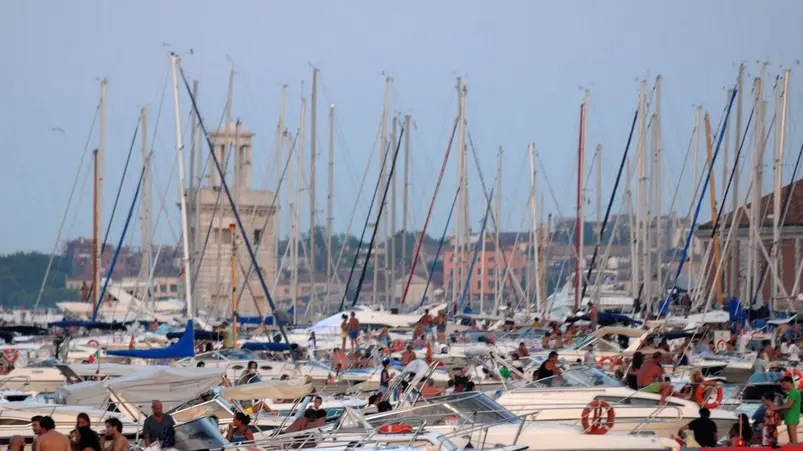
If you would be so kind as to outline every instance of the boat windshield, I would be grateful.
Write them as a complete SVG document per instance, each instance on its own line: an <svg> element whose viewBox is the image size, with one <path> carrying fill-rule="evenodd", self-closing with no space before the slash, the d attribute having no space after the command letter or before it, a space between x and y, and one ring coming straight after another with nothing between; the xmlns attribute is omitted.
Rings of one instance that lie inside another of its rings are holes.
<svg viewBox="0 0 803 451"><path fill-rule="evenodd" d="M192 451L204 449L221 449L226 447L229 443L220 433L220 432L210 419L203 417L174 427L175 444L174 447L179 451Z"/></svg>
<svg viewBox="0 0 803 451"><path fill-rule="evenodd" d="M573 351L578 350L585 350L583 349L592 344L595 352L612 352L619 353L624 350L617 344L599 338L591 334L592 335L587 335L579 339L572 344L565 347L565 350Z"/></svg>
<svg viewBox="0 0 803 451"><path fill-rule="evenodd" d="M775 371L768 371L766 372L758 372L749 377L747 384L749 385L758 384L779 384L782 378L784 373L779 372Z"/></svg>
<svg viewBox="0 0 803 451"><path fill-rule="evenodd" d="M222 356L229 360L257 360L257 357L249 351L241 349L226 349L217 351Z"/></svg>
<svg viewBox="0 0 803 451"><path fill-rule="evenodd" d="M541 328L537 328L529 326L525 326L517 329L502 337L503 339L518 340L541 340L545 335L548 329Z"/></svg>
<svg viewBox="0 0 803 451"><path fill-rule="evenodd" d="M447 395L428 399L420 398L413 407L371 416L366 418L372 426L377 427L392 421L416 418L423 418L430 426L457 426L465 423L479 425L507 423L516 423L521 419L480 391Z"/></svg>
<svg viewBox="0 0 803 451"><path fill-rule="evenodd" d="M553 387L621 387L622 383L615 379L607 375L598 369L584 366L580 366L567 369L563 371L562 375L538 380L532 385L539 388Z"/></svg>

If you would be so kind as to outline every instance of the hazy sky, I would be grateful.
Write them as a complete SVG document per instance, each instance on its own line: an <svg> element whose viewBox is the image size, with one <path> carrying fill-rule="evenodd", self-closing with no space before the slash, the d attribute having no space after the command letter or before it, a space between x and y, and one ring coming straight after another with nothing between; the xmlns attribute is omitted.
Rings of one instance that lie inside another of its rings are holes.
<svg viewBox="0 0 803 451"><path fill-rule="evenodd" d="M182 54L186 75L201 82L200 106L208 127L215 128L222 114L230 68L236 69L233 115L256 133L254 175L258 187L266 173L269 188L275 185L272 151L281 84L288 84L287 128L298 128L300 97L309 95L312 64L320 68L318 203L321 223L325 220L327 133L327 106L335 102L337 115L335 217L338 230L345 230L381 117L385 74L393 76L392 109L414 115L410 222L422 225L457 109L455 78L461 75L468 86L467 119L487 184L495 178L497 146L505 147L502 226L518 229L527 213L527 142L534 142L551 184L539 179L548 212L574 214L578 110L585 86L591 89L588 152L598 143L604 144L604 197L609 194L636 102L640 79L663 75L663 127L667 172L677 179L691 135L696 103L707 107L715 127L722 113L727 87L735 83L738 63L745 62L750 79L761 69L758 61L769 61L768 72L774 78L785 64L794 69L790 92L788 161L792 161L801 141L796 125L803 91L796 61L801 55L803 3L795 1L491 1L345 1L329 2L229 1L114 2L89 0L78 2L7 1L0 3L0 47L4 64L0 76L0 126L5 158L0 168L4 220L0 222L0 252L52 249L98 104L99 78L108 77L108 125L104 211L109 216L141 105L151 108L150 136L155 138L154 210L160 209L160 195L166 192L170 226L163 234L165 221L162 217L155 240L175 244L179 227L177 178L167 183L175 161L172 92L166 84L169 50ZM89 235L91 228L91 185L87 155L63 236ZM455 158L451 159L429 233L440 236L456 184ZM140 162L137 141L134 166L126 182L111 232L115 244L133 195ZM475 166L471 165L470 191L472 224L478 229L484 203ZM684 215L689 205L690 180L682 181L677 207ZM358 234L368 205L362 202L352 230ZM379 161L374 157L366 194L370 197ZM182 118L188 118L188 97L182 93ZM138 225L134 222L129 242L138 243ZM588 215L594 217L593 184ZM97 147L96 127L88 148ZM752 105L745 99L745 121ZM673 197L668 183L665 199Z"/></svg>

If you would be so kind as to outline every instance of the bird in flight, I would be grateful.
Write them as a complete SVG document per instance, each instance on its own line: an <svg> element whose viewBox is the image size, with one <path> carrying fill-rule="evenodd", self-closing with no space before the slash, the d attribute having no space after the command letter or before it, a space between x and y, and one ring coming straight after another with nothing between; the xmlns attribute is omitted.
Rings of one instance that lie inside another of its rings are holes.
<svg viewBox="0 0 803 451"><path fill-rule="evenodd" d="M66 133L62 128L58 127L52 127L48 129L50 130L48 131L63 133L61 134L66 134Z"/></svg>

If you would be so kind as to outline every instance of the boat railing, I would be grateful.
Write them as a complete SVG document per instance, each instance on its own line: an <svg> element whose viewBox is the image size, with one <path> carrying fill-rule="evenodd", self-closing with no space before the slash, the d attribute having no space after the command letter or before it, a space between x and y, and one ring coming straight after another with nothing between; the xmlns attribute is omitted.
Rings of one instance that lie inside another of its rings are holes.
<svg viewBox="0 0 803 451"><path fill-rule="evenodd" d="M10 382L23 381L23 386L26 387L30 385L31 377L26 375L17 375L3 378L0 384L0 389L5 388L5 385ZM63 383L63 380L55 380L51 381L42 381L40 382L49 383L51 382L56 383Z"/></svg>
<svg viewBox="0 0 803 451"><path fill-rule="evenodd" d="M680 422L683 418L683 411L681 406L663 405L659 405L646 417L625 417L617 416L615 422L618 424L636 424L635 429L630 433L635 433L642 429L647 425L666 422ZM539 416L546 412L551 412L563 410L569 410L574 411L586 409L589 403L579 403L577 404L564 404L536 409L529 413L516 412L517 415L524 417L532 421L539 420ZM654 406L630 405L619 403L611 403L609 407L616 411L637 409L643 410ZM668 410L673 412L677 415L667 418L658 416ZM566 424L578 425L582 425L582 415L573 422Z"/></svg>

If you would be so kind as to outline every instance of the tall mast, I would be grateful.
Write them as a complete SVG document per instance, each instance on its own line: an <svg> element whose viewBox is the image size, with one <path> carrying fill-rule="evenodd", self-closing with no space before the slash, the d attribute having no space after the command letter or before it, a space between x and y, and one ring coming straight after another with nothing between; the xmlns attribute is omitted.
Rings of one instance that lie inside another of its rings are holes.
<svg viewBox="0 0 803 451"><path fill-rule="evenodd" d="M402 225L401 248L402 249L400 274L405 275L407 268L407 229L408 207L409 177L410 153L411 115L406 113L404 121L404 168L403 183L402 206Z"/></svg>
<svg viewBox="0 0 803 451"><path fill-rule="evenodd" d="M302 198L301 197L301 192L303 176L303 153L305 142L305 130L306 98L302 97L301 101L299 134L296 149L296 178L295 207L292 213L294 218L293 223L293 244L292 253L293 261L292 284L293 320L294 324L297 324L298 296L299 261L298 248L301 241L300 236L300 215Z"/></svg>
<svg viewBox="0 0 803 451"><path fill-rule="evenodd" d="M387 76L385 80L385 94L381 127L380 152L380 170L379 174L380 186L384 186L386 166L386 150L388 145L387 134L387 124L390 106L390 99L392 83L392 78ZM374 253L374 271L372 287L372 297L374 305L379 302L378 293L378 279L380 263L380 252ZM387 245L385 232L386 230L380 222L387 218L380 218L373 226L379 228L378 238L385 252L387 252ZM377 205L377 209L381 208L382 198L381 190L377 190L375 205Z"/></svg>
<svg viewBox="0 0 803 451"><path fill-rule="evenodd" d="M173 87L173 93L176 133L176 144L178 167L181 217L183 266L186 302L186 313L188 318L192 318L193 308L191 282L191 273L189 253L188 220L187 222L187 195L184 166L184 155L179 98L178 69L179 61L179 57L171 52L171 63Z"/></svg>
<svg viewBox="0 0 803 451"><path fill-rule="evenodd" d="M464 178L466 162L464 149L465 147L465 110L466 90L462 83L462 79L459 76L457 80L458 100L458 164L458 172L457 176L458 184L458 202L456 206L458 217L455 223L455 246L456 250L453 265L455 275L452 279L453 296L452 299L453 305L456 306L458 301L459 286L463 281L466 276L463 271L464 259L464 242L465 238L468 233L466 229L467 225L464 215L466 198L465 193L466 181Z"/></svg>
<svg viewBox="0 0 803 451"><path fill-rule="evenodd" d="M763 168L765 133L765 125L766 103L763 99L763 92L764 70L762 69L761 76L755 79L754 84L754 92L757 112L756 119L756 125L754 135L754 159L751 212L753 219L752 223L754 227L760 227L762 216L761 199L763 183ZM761 258L757 251L758 245L753 237L754 233L750 233L750 237L753 238L750 251L752 256L751 281L751 294L757 287L759 276L759 264Z"/></svg>
<svg viewBox="0 0 803 451"><path fill-rule="evenodd" d="M97 193L96 198L95 239L98 243L96 247L94 258L97 269L94 274L93 291L93 296L97 305L100 301L101 282L103 243L101 238L103 221L103 192L104 172L106 145L106 113L107 91L107 80L105 77L101 82L101 87L99 115L99 140L97 164Z"/></svg>
<svg viewBox="0 0 803 451"><path fill-rule="evenodd" d="M466 140L466 122L467 86L462 84L461 95L462 93L462 103L459 142L459 147L463 162L462 171L460 178L463 184L459 194L462 196L462 226L464 235L462 239L462 248L460 253L461 257L460 261L461 269L461 285L469 276L469 263L471 249L470 245L471 231L471 227L469 209L469 191L468 170L469 164ZM471 305L471 297L469 291L468 296L468 305Z"/></svg>
<svg viewBox="0 0 803 451"><path fill-rule="evenodd" d="M218 178L226 176L228 165L228 155L230 151L231 141L232 111L232 107L234 83L234 77L235 73L233 68L230 73L229 80L226 107L226 119L224 128L226 137L223 149L220 153L220 162L222 169L222 175L213 170L211 176L213 181L213 186L218 189L222 189L222 181ZM216 291L220 289L222 281L223 261L222 257L223 253L223 231L222 224L214 229L217 244L216 248Z"/></svg>
<svg viewBox="0 0 803 451"><path fill-rule="evenodd" d="M595 151L596 179L596 229L595 234L597 238L596 245L597 249L602 249L602 239L601 235L602 225L602 197L601 193L602 179L602 161L601 157L602 149L602 144L597 144ZM594 302L599 304L600 294L600 282L602 279L602 272L606 267L607 262L603 261L597 261L597 274L595 281Z"/></svg>
<svg viewBox="0 0 803 451"><path fill-rule="evenodd" d="M277 207L276 211L274 224L275 228L274 239L274 247L278 255L279 251L279 245L281 238L281 224L280 215L284 206L283 199L286 192L291 192L288 187L283 190L279 189L282 179L285 162L283 156L283 148L285 137L285 111L287 86L285 83L281 88L280 110L276 133L275 169L276 199L275 203ZM289 185L285 182L285 186ZM290 195L287 195L288 200Z"/></svg>
<svg viewBox="0 0 803 451"><path fill-rule="evenodd" d="M315 288L316 260L317 249L316 242L316 179L317 137L317 87L318 69L314 67L312 77L312 85L310 115L310 178L309 190L310 206L309 212L310 216L309 223L309 249L308 256L309 260L310 294L309 302L317 301L318 296Z"/></svg>
<svg viewBox="0 0 803 451"><path fill-rule="evenodd" d="M196 167L199 171L201 167L196 165L198 149L197 143L198 143L196 130L198 121L196 110L192 108L190 114L191 118L190 137L189 175L189 190L190 196L194 203L192 207L193 217L189 218L190 244L190 251L191 267L195 269L197 265L198 256L199 216L198 202L200 197L200 189L201 183L196 177ZM197 98L199 84L197 80L193 80L193 98ZM145 151L144 140L143 142L143 154ZM146 197L144 191L142 197ZM151 205L149 200L148 205Z"/></svg>
<svg viewBox="0 0 803 451"><path fill-rule="evenodd" d="M385 252L386 266L387 269L388 255L389 255L390 267L390 276L385 278L385 289L387 306L389 307L395 304L396 258L396 236L397 184L397 171L394 171L391 177L390 225L390 253ZM391 146L395 147L397 139L397 117L394 115L392 122ZM394 283L391 285L391 280Z"/></svg>
<svg viewBox="0 0 803 451"><path fill-rule="evenodd" d="M655 257L656 279L657 284L656 293L659 296L663 296L664 288L662 273L662 264L664 247L663 238L664 222L662 216L662 170L661 166L662 162L661 97L662 75L656 76L655 97L655 111L653 127L654 139L653 143L655 156L653 174L653 181L655 193L654 202L656 235L655 252Z"/></svg>
<svg viewBox="0 0 803 451"><path fill-rule="evenodd" d="M585 185L584 181L585 165L585 148L586 116L588 107L589 91L586 89L584 100L580 109L580 117L578 147L577 198L577 206L575 232L576 262L575 266L574 283L575 294L574 309L575 311L579 310L582 299L581 294L583 263L584 225L584 195Z"/></svg>
<svg viewBox="0 0 803 451"><path fill-rule="evenodd" d="M777 133L778 139L776 143L775 156L775 170L773 208L773 234L772 263L779 277L773 277L773 308L776 300L780 294L781 287L778 280L782 280L782 269L779 261L780 233L781 199L781 193L783 173L783 164L785 147L786 127L790 71L787 67L784 72L783 91L778 93L778 99L782 99L782 104L780 107L780 126Z"/></svg>
<svg viewBox="0 0 803 451"><path fill-rule="evenodd" d="M743 281L741 267L741 241L737 239L736 252L732 246L729 255L731 280L730 285L730 289L731 295L739 295L740 299L746 299L742 293L737 293L737 283L740 288L745 286ZM743 86L744 64L740 64L737 80L737 97L735 130L734 135L735 155L739 155L739 151L741 146L742 120ZM739 204L739 186L738 182L740 173L740 165L739 158L735 156L733 161L734 175L732 185L732 212L737 212Z"/></svg>
<svg viewBox="0 0 803 451"><path fill-rule="evenodd" d="M332 232L334 215L333 206L334 180L334 125L335 105L331 104L329 108L329 131L328 154L328 174L327 207L327 221L326 244L327 251L326 272L326 287L325 316L330 314L331 283L331 279L333 275L332 248Z"/></svg>
<svg viewBox="0 0 803 451"><path fill-rule="evenodd" d="M150 161L148 149L147 121L148 111L147 106L141 109L141 154L144 171L141 190L140 224L142 245L141 246L142 257L140 273L140 277L147 282L140 299L145 300L150 292L149 278L151 266L151 230L150 209L151 205L150 192L151 187L150 174Z"/></svg>
<svg viewBox="0 0 803 451"><path fill-rule="evenodd" d="M536 310L540 312L541 304L541 300L539 296L538 264L537 260L538 256L536 241L537 226L536 197L536 172L534 155L535 151L534 142L528 145L528 152L530 179L529 201L530 217L528 245L528 255L531 260L530 274L527 278L532 282L527 284L530 289L531 294L530 299L535 299L537 307ZM526 303L526 312L528 319L531 312L531 300L527 298Z"/></svg>
<svg viewBox="0 0 803 451"><path fill-rule="evenodd" d="M501 230L500 224L501 214L502 183L503 149L501 145L498 150L497 159L497 184L494 198L493 200L496 205L495 212L495 249L494 268L496 293L494 297L494 313L504 293L504 280L501 272L504 268L499 263L503 261L500 236Z"/></svg>
<svg viewBox="0 0 803 451"><path fill-rule="evenodd" d="M718 234L714 234L712 242L714 258L713 264L713 268L717 268L714 274L714 287L716 291L718 305L722 305L723 300L722 283L721 279L720 262L721 257L720 250L720 242ZM711 213L713 220L713 227L717 227L717 212L718 210L716 198L716 187L714 170L709 172L709 185L708 189L710 199ZM709 168L713 166L712 139L712 135L709 116L707 113L704 117L706 132L706 140L707 162Z"/></svg>
<svg viewBox="0 0 803 451"><path fill-rule="evenodd" d="M93 152L93 237L92 241L93 257L92 271L93 279L92 299L93 313L97 310L99 293L99 261L96 257L99 253L98 247L99 243L99 238L98 197L99 152L96 148Z"/></svg>
<svg viewBox="0 0 803 451"><path fill-rule="evenodd" d="M648 270L647 226L646 211L646 180L647 176L646 165L646 116L647 112L646 103L646 79L642 83L640 94L639 135L637 163L638 173L636 184L637 184L636 203L636 221L638 232L638 237L639 259L642 266L637 270L640 271L641 281L643 288L639 286L634 287L634 290L641 291L645 306L648 306L648 311L651 311L652 305L649 295L649 282L650 276Z"/></svg>
<svg viewBox="0 0 803 451"><path fill-rule="evenodd" d="M695 110L695 124L693 134L693 149L692 172L692 193L696 194L697 190L698 176L699 146L699 135L701 115L701 107L697 106ZM692 247L688 263L688 289L693 290L695 286L693 281L696 274L694 268L694 251Z"/></svg>
<svg viewBox="0 0 803 451"><path fill-rule="evenodd" d="M723 210L725 205L727 188L730 172L730 142L731 120L725 124L724 130L722 168L722 187L721 196ZM723 278L722 283L724 289L729 289L732 285L734 277L732 271L732 260L730 256L733 255L733 250L735 246L727 246L727 253L723 253L722 257L723 261L721 274ZM725 227L719 227L717 232L720 236L720 242L724 242L727 238ZM733 89L727 89L726 106L733 95ZM738 137L734 144L734 158L738 151ZM737 210L733 210L733 214L737 214ZM733 291L728 294L733 297Z"/></svg>

